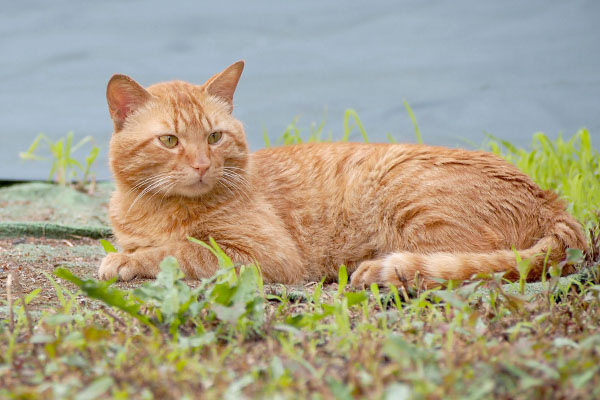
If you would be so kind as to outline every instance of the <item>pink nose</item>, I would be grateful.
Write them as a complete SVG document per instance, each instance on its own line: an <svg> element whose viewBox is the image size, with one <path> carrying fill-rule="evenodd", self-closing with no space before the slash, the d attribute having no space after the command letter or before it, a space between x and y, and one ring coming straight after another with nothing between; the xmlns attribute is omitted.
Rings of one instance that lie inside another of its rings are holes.
<svg viewBox="0 0 600 400"><path fill-rule="evenodd" d="M196 165L192 165L192 168L202 177L210 167L210 164L194 164Z"/></svg>

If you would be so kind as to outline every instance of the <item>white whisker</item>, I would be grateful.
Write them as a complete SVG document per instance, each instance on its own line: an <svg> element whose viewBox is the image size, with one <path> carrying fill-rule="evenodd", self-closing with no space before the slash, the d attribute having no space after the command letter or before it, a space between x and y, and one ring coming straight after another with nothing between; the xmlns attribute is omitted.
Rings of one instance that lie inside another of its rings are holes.
<svg viewBox="0 0 600 400"><path fill-rule="evenodd" d="M144 197L147 193L154 191L154 193L150 196L149 200L153 198L156 194L160 193L161 187L165 187L173 181L173 175L167 174L159 174L153 180L149 180L150 184L143 189L136 197L128 209L125 215L128 215L131 210L137 202L139 200Z"/></svg>
<svg viewBox="0 0 600 400"><path fill-rule="evenodd" d="M250 188L246 180L238 174L234 174L229 171L224 170L222 176L218 181L222 183L227 187L233 188L237 195L241 195L246 198L246 200L250 201L250 196L249 194Z"/></svg>
<svg viewBox="0 0 600 400"><path fill-rule="evenodd" d="M162 191L163 191L163 194L161 198L160 205L161 207L162 205L164 200L168 193L177 183L178 182L174 181L169 183L168 183Z"/></svg>
<svg viewBox="0 0 600 400"><path fill-rule="evenodd" d="M221 185L224 188L229 191L229 193L233 196L235 196L235 193L220 179L216 181L217 185Z"/></svg>
<svg viewBox="0 0 600 400"><path fill-rule="evenodd" d="M136 184L131 187L126 193L127 194L134 190L141 188L143 186L148 185L161 178L166 177L170 175L169 173L159 173L161 174L154 175L141 180L141 181L136 182Z"/></svg>

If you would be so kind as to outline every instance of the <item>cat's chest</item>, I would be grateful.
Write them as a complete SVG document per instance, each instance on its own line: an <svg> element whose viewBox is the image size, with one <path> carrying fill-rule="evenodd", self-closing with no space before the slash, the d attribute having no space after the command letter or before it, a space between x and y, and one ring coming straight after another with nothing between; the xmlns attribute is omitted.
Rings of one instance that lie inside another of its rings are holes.
<svg viewBox="0 0 600 400"><path fill-rule="evenodd" d="M157 204L136 204L135 208L126 207L127 202L116 198L110 203L111 218L116 235L123 244L128 244L128 247L141 247L162 245L174 241L187 240L188 236L207 241L209 237L224 237L223 232L229 232L237 230L244 226L244 217L254 215L245 208L243 213L239 212L240 207L229 209L225 207L217 207L210 210L191 204L170 204L165 202Z"/></svg>

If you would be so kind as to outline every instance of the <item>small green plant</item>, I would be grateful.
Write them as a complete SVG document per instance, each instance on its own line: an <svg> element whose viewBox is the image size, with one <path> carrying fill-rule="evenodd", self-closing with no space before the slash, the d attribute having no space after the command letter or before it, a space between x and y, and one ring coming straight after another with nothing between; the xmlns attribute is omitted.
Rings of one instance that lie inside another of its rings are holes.
<svg viewBox="0 0 600 400"><path fill-rule="evenodd" d="M568 201L569 212L589 228L598 224L598 211L600 207L600 156L598 152L592 145L590 132L586 129L581 129L567 141L560 134L556 140L551 140L543 133L534 134L530 150L519 148L507 141L499 139L491 135L487 135L490 140L487 145L488 149L512 163L532 178L541 188L554 190Z"/></svg>
<svg viewBox="0 0 600 400"><path fill-rule="evenodd" d="M93 173L91 173L91 168L99 153L99 147L93 144L93 138L90 135L85 137L77 143L73 144L74 136L73 132L68 132L66 137L62 137L55 142L44 134L39 134L34 140L26 152L19 153L21 159L28 160L50 160L52 164L49 174L48 180L54 180L61 185L65 186L73 181L77 181L75 186L81 190L89 183L93 183L95 179ZM88 143L92 143L90 151L85 158L85 166L79 161L72 156L74 152ZM52 157L45 157L34 153L42 143L47 145Z"/></svg>
<svg viewBox="0 0 600 400"><path fill-rule="evenodd" d="M416 118L412 109L409 104L406 100L403 100L403 104L409 115L415 131L415 135L418 143L421 144L423 143L422 137L420 131Z"/></svg>
<svg viewBox="0 0 600 400"><path fill-rule="evenodd" d="M286 145L299 144L305 142L329 142L333 141L333 135L330 131L326 138L323 137L323 131L326 120L326 115L325 114L319 124L312 123L307 136L303 135L298 125L299 117L295 117L290 124L288 124L283 133L275 142L276 145ZM357 128L363 141L369 143L369 137L356 110L349 108L344 111L342 136L339 140L346 143L350 138L351 133ZM413 125L415 137L418 143L423 143L419 127L413 111L408 102L404 99L403 103ZM263 138L266 148L271 147L271 141L266 130L263 128ZM389 133L386 134L387 138L389 142L396 142L395 138Z"/></svg>
<svg viewBox="0 0 600 400"><path fill-rule="evenodd" d="M217 329L224 335L240 334L244 336L257 332L264 322L264 299L262 295L262 280L258 268L254 265L236 267L231 260L212 239L210 245L190 237L191 241L209 249L219 261L220 269L212 278L201 280L201 284L192 289L184 282L184 276L175 257L167 257L160 263L160 271L155 280L145 283L133 291L122 290L112 285L114 281L101 281L94 279L81 279L66 268L56 268L55 275L76 285L85 295L98 300L127 314L151 328L160 329L166 326L172 335L177 336L181 327L196 329L196 334L204 334L207 325L223 325ZM105 241L103 245L111 252L115 249Z"/></svg>
<svg viewBox="0 0 600 400"><path fill-rule="evenodd" d="M326 139L323 138L323 130L326 120L326 114L325 114L319 125L311 124L307 138L303 140L298 124L299 117L295 117L286 127L282 135L276 140L276 145L284 145L299 144L305 142L312 142L333 141L331 131ZM271 147L271 143L267 131L263 129L263 138L265 143L265 147Z"/></svg>

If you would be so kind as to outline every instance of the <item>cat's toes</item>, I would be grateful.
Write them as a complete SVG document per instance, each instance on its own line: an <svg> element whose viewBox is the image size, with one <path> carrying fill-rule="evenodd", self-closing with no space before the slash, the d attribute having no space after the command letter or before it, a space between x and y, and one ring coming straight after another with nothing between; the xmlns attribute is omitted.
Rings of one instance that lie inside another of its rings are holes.
<svg viewBox="0 0 600 400"><path fill-rule="evenodd" d="M358 288L362 288L369 287L373 283L383 283L381 277L382 279L383 264L382 260L369 260L361 263L355 272L351 275L351 283L352 287Z"/></svg>
<svg viewBox="0 0 600 400"><path fill-rule="evenodd" d="M101 262L98 273L100 279L107 280L117 277L119 280L128 281L133 279L141 273L141 266L139 261L135 260L132 256L120 253L109 253Z"/></svg>

